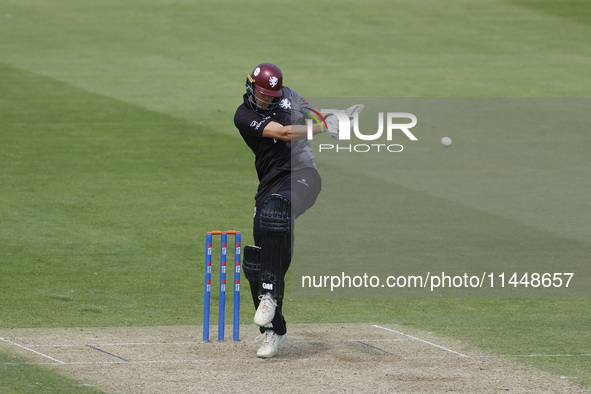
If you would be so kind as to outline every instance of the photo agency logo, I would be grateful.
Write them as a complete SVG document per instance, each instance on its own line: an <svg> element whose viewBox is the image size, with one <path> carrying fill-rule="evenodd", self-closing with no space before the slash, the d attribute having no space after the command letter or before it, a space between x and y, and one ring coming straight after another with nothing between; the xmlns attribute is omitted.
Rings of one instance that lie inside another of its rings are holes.
<svg viewBox="0 0 591 394"><path fill-rule="evenodd" d="M313 126L315 122L334 139L338 139L338 143L322 143L318 145L318 153L331 151L336 152L356 153L379 152L399 153L405 149L401 143L393 143L394 139L404 135L409 141L419 141L410 129L417 125L418 120L414 114L406 112L376 112L372 115L377 117L377 131L360 130L359 114L365 109L365 104L356 104L344 110L336 109L329 109L311 110L310 118L306 119L307 135L308 140L313 140ZM373 114L366 110L363 115L369 117Z"/></svg>

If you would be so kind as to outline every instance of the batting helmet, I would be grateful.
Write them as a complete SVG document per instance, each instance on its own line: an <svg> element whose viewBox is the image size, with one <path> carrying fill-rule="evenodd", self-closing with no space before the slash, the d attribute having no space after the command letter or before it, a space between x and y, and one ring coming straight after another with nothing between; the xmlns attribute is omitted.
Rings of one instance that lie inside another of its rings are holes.
<svg viewBox="0 0 591 394"><path fill-rule="evenodd" d="M282 97L283 76L279 67L271 63L261 63L255 67L251 74L247 76L246 86L248 94L254 94L253 90L255 86L262 94L274 97Z"/></svg>

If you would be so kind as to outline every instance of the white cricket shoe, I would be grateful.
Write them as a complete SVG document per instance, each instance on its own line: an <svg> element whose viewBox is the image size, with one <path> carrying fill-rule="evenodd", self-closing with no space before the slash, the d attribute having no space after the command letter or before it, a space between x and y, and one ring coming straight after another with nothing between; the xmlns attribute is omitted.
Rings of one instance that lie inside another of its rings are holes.
<svg viewBox="0 0 591 394"><path fill-rule="evenodd" d="M275 333L272 329L266 329L262 336L264 336L263 342L259 348L256 355L260 358L271 358L275 356L277 352L280 345L284 342L287 337L287 332L283 335L279 335Z"/></svg>
<svg viewBox="0 0 591 394"><path fill-rule="evenodd" d="M277 302L272 297L270 293L268 293L259 296L260 303L255 314L254 318L254 322L257 326L263 327L271 323L274 317L277 305Z"/></svg>

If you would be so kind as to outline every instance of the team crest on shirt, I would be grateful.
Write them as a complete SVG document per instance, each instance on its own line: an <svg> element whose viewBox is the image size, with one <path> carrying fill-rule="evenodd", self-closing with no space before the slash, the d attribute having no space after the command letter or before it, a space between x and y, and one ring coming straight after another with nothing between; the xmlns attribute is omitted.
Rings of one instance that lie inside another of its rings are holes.
<svg viewBox="0 0 591 394"><path fill-rule="evenodd" d="M275 87L278 83L279 80L278 79L276 76L271 76L269 79L269 83L271 87Z"/></svg>
<svg viewBox="0 0 591 394"><path fill-rule="evenodd" d="M284 109L289 110L291 109L291 102L286 98L285 98L279 102L279 106Z"/></svg>

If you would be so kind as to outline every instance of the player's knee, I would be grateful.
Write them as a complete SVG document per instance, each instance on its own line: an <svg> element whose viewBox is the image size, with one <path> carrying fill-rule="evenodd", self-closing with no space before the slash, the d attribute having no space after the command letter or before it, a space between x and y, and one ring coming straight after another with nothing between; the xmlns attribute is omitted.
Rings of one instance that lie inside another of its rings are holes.
<svg viewBox="0 0 591 394"><path fill-rule="evenodd" d="M260 247L250 245L244 246L244 252L242 266L243 271L246 278L250 281L259 281L261 276L261 268L259 260L260 252Z"/></svg>
<svg viewBox="0 0 591 394"><path fill-rule="evenodd" d="M291 231L291 222L292 220L291 205L290 201L286 198L278 194L273 194L264 201L260 216L260 227L262 231L269 232L279 232L286 233Z"/></svg>

